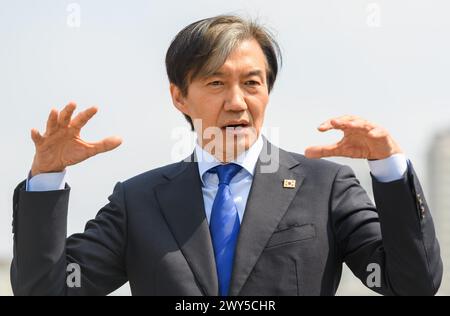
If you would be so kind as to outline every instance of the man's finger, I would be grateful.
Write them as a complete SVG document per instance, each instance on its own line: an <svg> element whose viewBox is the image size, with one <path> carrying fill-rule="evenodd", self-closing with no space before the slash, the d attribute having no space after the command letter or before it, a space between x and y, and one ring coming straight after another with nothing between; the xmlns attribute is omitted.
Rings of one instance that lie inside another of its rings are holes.
<svg viewBox="0 0 450 316"><path fill-rule="evenodd" d="M65 106L63 110L59 113L58 122L59 126L63 127L67 127L69 125L71 118L72 115L76 108L76 104L74 102L70 102L69 104Z"/></svg>
<svg viewBox="0 0 450 316"><path fill-rule="evenodd" d="M92 150L92 154L94 155L106 152L114 149L121 145L122 141L123 140L119 137L115 136L111 136L97 142L90 143Z"/></svg>
<svg viewBox="0 0 450 316"><path fill-rule="evenodd" d="M319 125L318 130L322 132L332 129L336 128L334 123L339 122L339 123L350 122L354 121L358 119L358 117L353 115L345 115L343 116L331 118L327 120Z"/></svg>
<svg viewBox="0 0 450 316"><path fill-rule="evenodd" d="M377 126L366 120L360 119L356 119L352 121L344 121L337 119L339 120L336 120L332 121L332 125L336 127L338 129L344 130L345 129L350 129L365 132L369 132Z"/></svg>
<svg viewBox="0 0 450 316"><path fill-rule="evenodd" d="M335 144L323 146L312 146L305 149L305 156L308 158L319 158L326 157L339 156L339 144Z"/></svg>
<svg viewBox="0 0 450 316"><path fill-rule="evenodd" d="M343 129L356 127L356 124L352 121L345 120L339 119L334 119L330 122L333 127L333 128L343 130Z"/></svg>
<svg viewBox="0 0 450 316"><path fill-rule="evenodd" d="M43 137L41 135L37 129L33 128L31 131L31 137L34 143L37 145L41 142Z"/></svg>
<svg viewBox="0 0 450 316"><path fill-rule="evenodd" d="M49 115L47 122L46 130L46 134L50 134L56 130L58 125L58 113L57 109L52 108Z"/></svg>
<svg viewBox="0 0 450 316"><path fill-rule="evenodd" d="M72 120L71 125L75 127L76 128L80 129L85 126L88 121L98 112L98 108L96 107L91 107L81 112Z"/></svg>
<svg viewBox="0 0 450 316"><path fill-rule="evenodd" d="M318 129L320 132L324 132L332 129L343 130L354 126L352 121L348 121L337 119L331 119L321 124L318 128Z"/></svg>
<svg viewBox="0 0 450 316"><path fill-rule="evenodd" d="M331 120L328 120L324 122L319 125L318 130L322 132L329 131L327 130L333 129L333 126L331 124Z"/></svg>
<svg viewBox="0 0 450 316"><path fill-rule="evenodd" d="M334 120L338 120L344 122L351 122L359 120L362 120L362 118L358 116L354 115L344 115L342 116L333 118Z"/></svg>
<svg viewBox="0 0 450 316"><path fill-rule="evenodd" d="M351 129L361 131L368 132L374 128L375 128L375 125L367 121L363 120L350 120L332 119L328 121L319 126L318 130L322 132L329 131L327 130L333 129L342 130Z"/></svg>

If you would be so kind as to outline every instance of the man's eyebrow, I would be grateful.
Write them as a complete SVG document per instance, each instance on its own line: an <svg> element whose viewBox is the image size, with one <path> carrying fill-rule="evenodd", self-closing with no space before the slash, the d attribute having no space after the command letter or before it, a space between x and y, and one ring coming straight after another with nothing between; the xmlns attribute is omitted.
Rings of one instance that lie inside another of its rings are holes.
<svg viewBox="0 0 450 316"><path fill-rule="evenodd" d="M248 72L244 74L244 77L258 76L262 78L263 78L263 73L260 69L256 69ZM223 77L227 76L227 74L221 71L216 71L211 74L212 75L207 76L207 78L212 77Z"/></svg>
<svg viewBox="0 0 450 316"><path fill-rule="evenodd" d="M258 69L259 70L253 70L249 72L245 75L245 77L258 76L262 78L263 78L263 73L262 71Z"/></svg>
<svg viewBox="0 0 450 316"><path fill-rule="evenodd" d="M224 73L220 71L216 71L214 72L210 75L207 77L212 77L216 76L221 77L225 76L225 73Z"/></svg>

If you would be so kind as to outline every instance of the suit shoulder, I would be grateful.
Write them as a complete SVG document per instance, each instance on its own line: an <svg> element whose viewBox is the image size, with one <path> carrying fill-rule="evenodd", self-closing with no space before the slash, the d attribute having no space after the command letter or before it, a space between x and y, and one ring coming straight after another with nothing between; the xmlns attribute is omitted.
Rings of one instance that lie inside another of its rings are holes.
<svg viewBox="0 0 450 316"><path fill-rule="evenodd" d="M177 162L156 168L142 173L132 177L122 182L124 186L132 188L139 187L152 187L161 183L167 181L166 176L172 174L176 173L180 169L182 164L181 162Z"/></svg>

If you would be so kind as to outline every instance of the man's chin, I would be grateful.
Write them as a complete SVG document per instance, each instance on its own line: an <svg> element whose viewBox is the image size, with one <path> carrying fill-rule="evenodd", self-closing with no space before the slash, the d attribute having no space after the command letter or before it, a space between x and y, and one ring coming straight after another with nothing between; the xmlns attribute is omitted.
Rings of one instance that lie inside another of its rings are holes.
<svg viewBox="0 0 450 316"><path fill-rule="evenodd" d="M256 131L253 127L241 127L243 128L232 129L228 128L226 129L222 128L222 137L214 138L214 137L210 140L204 140L203 144L204 144L203 148L212 154L221 161L226 162L232 161L237 159L237 157L246 151L256 142L258 135Z"/></svg>
<svg viewBox="0 0 450 316"><path fill-rule="evenodd" d="M225 152L224 156L226 156L226 161L236 160L238 156L239 156L245 152L256 142L257 136L252 134L241 134L231 138L226 138L225 148Z"/></svg>

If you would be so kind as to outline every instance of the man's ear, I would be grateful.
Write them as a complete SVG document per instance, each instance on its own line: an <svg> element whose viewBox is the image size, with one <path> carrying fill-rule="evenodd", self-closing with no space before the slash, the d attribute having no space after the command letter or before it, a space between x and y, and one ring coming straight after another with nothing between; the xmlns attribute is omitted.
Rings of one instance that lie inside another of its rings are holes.
<svg viewBox="0 0 450 316"><path fill-rule="evenodd" d="M172 83L170 83L170 91L172 99L174 105L178 110L184 114L189 116L189 109L187 105L186 106L185 98L182 93L179 87Z"/></svg>

